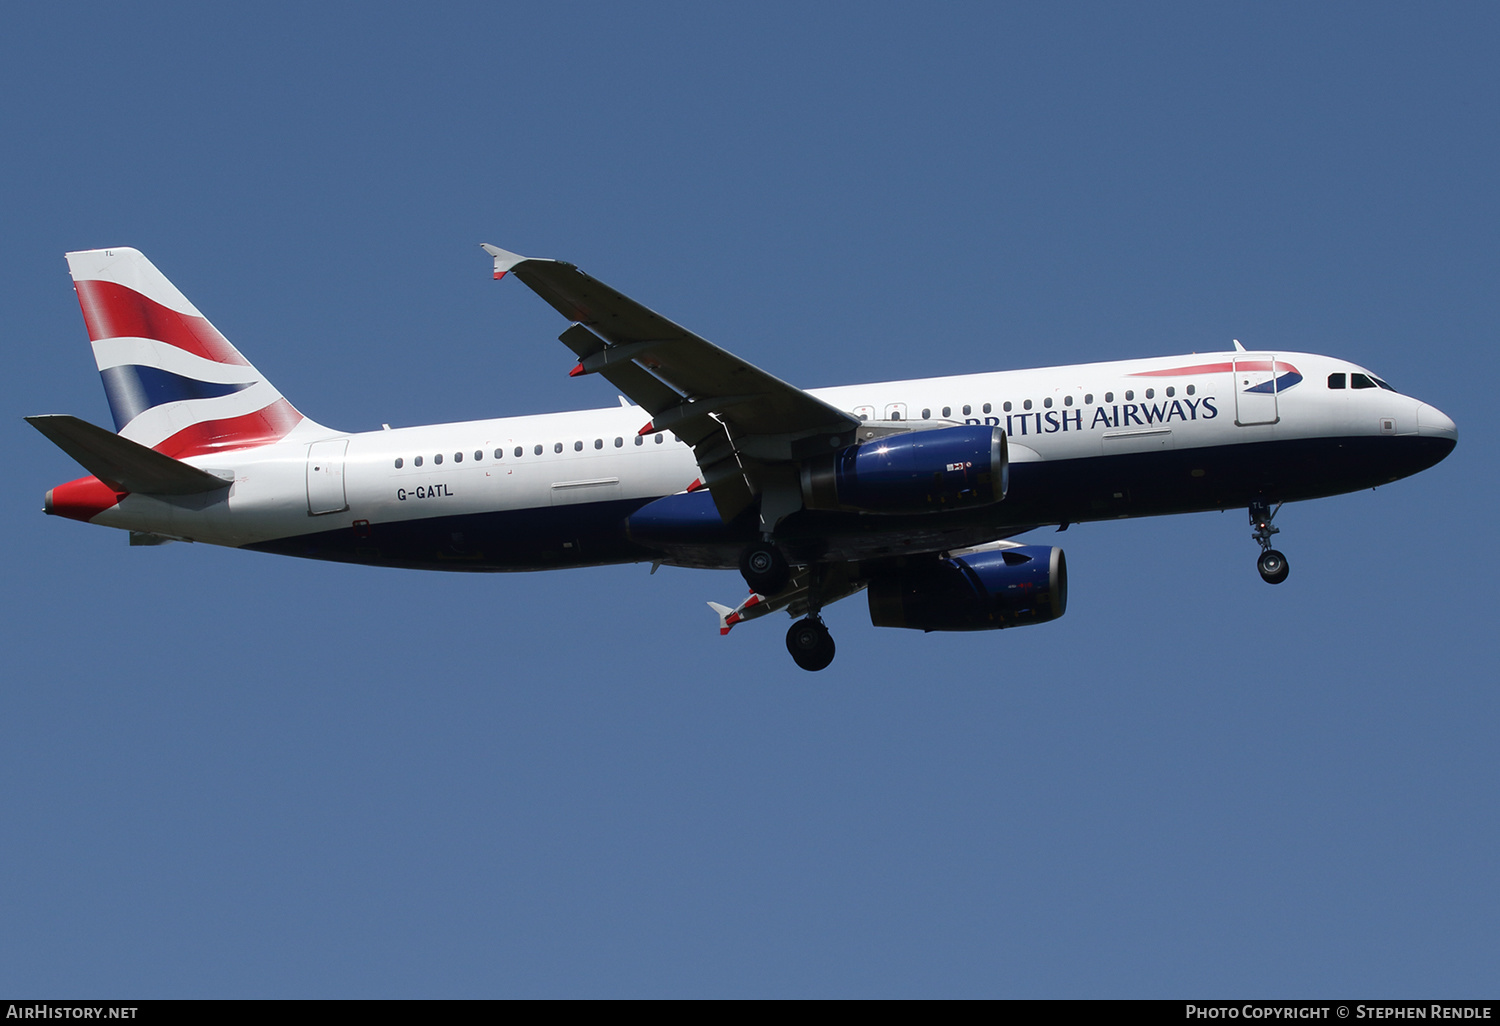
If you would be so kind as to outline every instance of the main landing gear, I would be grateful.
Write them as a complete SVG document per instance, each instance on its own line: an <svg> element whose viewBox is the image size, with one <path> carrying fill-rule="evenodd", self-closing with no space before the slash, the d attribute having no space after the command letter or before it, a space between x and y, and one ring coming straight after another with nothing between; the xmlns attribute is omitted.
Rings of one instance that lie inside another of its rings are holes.
<svg viewBox="0 0 1500 1026"><path fill-rule="evenodd" d="M836 652L836 647L830 633L818 614L814 613L794 623L788 631L786 638L787 648L793 659L800 668L809 671L818 671L827 667L832 661Z"/></svg>
<svg viewBox="0 0 1500 1026"><path fill-rule="evenodd" d="M784 589L790 577L789 564L778 548L767 539L750 544L743 552L740 561L741 573L750 589L768 598Z"/></svg>
<svg viewBox="0 0 1500 1026"><path fill-rule="evenodd" d="M1249 506L1249 518L1253 529L1252 536L1261 547L1262 551L1257 561L1257 568L1263 580L1270 584L1279 584L1287 579L1290 570L1285 555L1271 546L1271 538L1280 531L1271 523L1282 504L1272 509L1266 501L1255 501Z"/></svg>
<svg viewBox="0 0 1500 1026"><path fill-rule="evenodd" d="M805 581L798 585L805 588L805 616L791 625L786 636L786 646L795 663L805 671L820 671L830 665L836 655L836 646L820 614L826 568L814 563L806 568ZM742 554L740 563L742 575L752 590L768 598L783 592L791 577L791 569L784 555L769 539L748 545Z"/></svg>

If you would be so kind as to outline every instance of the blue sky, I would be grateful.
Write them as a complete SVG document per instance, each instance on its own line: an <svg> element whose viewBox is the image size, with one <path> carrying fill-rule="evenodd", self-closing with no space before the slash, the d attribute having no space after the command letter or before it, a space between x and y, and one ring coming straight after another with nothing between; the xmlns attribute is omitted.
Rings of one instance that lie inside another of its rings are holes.
<svg viewBox="0 0 1500 1026"><path fill-rule="evenodd" d="M13 475L4 502L0 807L0 994L74 996L1494 996L1500 939L1495 587L1497 308L1500 17L1491 5L691 5L489 5L422 11L392 5L7 8L0 16L0 322ZM129 549L122 534L41 516L41 493L78 471L19 418L54 411L110 423L62 252L108 245L138 246L309 416L351 430L613 404L606 383L569 377L559 317L516 282L492 283L478 241L570 261L777 375L807 386L1254 346L1329 353L1360 362L1458 421L1460 447L1438 468L1383 489L1286 507L1278 521L1293 574L1279 589L1260 583L1243 512L1076 526L1063 536L1073 580L1065 619L993 635L927 635L871 628L860 598L829 610L839 659L816 677L789 664L778 617L719 636L704 601L738 598L737 575L636 566L481 578L344 567L190 545Z"/></svg>

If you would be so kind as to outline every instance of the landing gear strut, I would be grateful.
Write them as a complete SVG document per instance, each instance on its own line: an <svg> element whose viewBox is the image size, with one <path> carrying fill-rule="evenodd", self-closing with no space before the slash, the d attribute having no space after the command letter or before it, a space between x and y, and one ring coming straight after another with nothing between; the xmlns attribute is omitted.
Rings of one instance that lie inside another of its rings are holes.
<svg viewBox="0 0 1500 1026"><path fill-rule="evenodd" d="M836 647L830 633L818 615L813 614L794 623L787 633L786 640L788 650L798 667L808 671L818 671L827 667L835 657Z"/></svg>
<svg viewBox="0 0 1500 1026"><path fill-rule="evenodd" d="M780 592L785 586L790 576L790 568L785 558L777 547L769 541L759 541L747 546L741 556L740 565L742 576L751 590L768 597Z"/></svg>
<svg viewBox="0 0 1500 1026"><path fill-rule="evenodd" d="M1285 555L1271 546L1271 538L1280 531L1271 523L1282 505L1279 503L1273 510L1266 501L1254 501L1249 507L1249 518L1253 529L1252 536L1261 547L1262 551L1257 561L1257 568L1263 580L1270 584L1280 584L1288 578L1289 566Z"/></svg>

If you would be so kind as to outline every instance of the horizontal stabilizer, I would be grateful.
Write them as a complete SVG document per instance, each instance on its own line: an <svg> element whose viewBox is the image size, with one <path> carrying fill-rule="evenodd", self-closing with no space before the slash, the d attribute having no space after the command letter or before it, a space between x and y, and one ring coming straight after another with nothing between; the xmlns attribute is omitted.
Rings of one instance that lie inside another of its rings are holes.
<svg viewBox="0 0 1500 1026"><path fill-rule="evenodd" d="M43 415L24 418L34 427L102 482L118 490L135 493L178 495L202 493L228 487L232 481L187 464L109 431L69 415Z"/></svg>

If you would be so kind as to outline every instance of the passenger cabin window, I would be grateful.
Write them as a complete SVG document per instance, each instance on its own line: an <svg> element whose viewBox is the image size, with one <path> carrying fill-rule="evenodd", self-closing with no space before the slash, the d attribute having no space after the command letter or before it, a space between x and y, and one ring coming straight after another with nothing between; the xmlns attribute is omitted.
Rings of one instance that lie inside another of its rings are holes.
<svg viewBox="0 0 1500 1026"><path fill-rule="evenodd" d="M1046 397L1043 402L1044 408L1048 408L1050 409L1053 405L1053 401L1051 397Z"/></svg>
<svg viewBox="0 0 1500 1026"><path fill-rule="evenodd" d="M516 446L514 449L513 454L515 457L520 458L523 454L524 450L522 446Z"/></svg>
<svg viewBox="0 0 1500 1026"><path fill-rule="evenodd" d="M434 457L434 464L440 465L443 461L443 454L436 454Z"/></svg>
<svg viewBox="0 0 1500 1026"><path fill-rule="evenodd" d="M1125 401L1129 402L1134 400L1134 394L1133 390L1127 390L1125 393Z"/></svg>
<svg viewBox="0 0 1500 1026"><path fill-rule="evenodd" d="M1145 398L1149 400L1154 398L1155 392L1153 388L1148 388L1145 393Z"/></svg>
<svg viewBox="0 0 1500 1026"><path fill-rule="evenodd" d="M481 461L483 456L482 450L476 450L474 454L474 461ZM501 450L495 450L497 460L500 457Z"/></svg>
<svg viewBox="0 0 1500 1026"><path fill-rule="evenodd" d="M661 444L663 441L663 434L657 433L654 440L656 444Z"/></svg>
<svg viewBox="0 0 1500 1026"><path fill-rule="evenodd" d="M583 442L580 440L574 442L574 451L582 451L583 447Z"/></svg>
<svg viewBox="0 0 1500 1026"><path fill-rule="evenodd" d="M539 456L543 454L543 445L537 443L534 447L534 454Z"/></svg>
<svg viewBox="0 0 1500 1026"><path fill-rule="evenodd" d="M1064 397L1064 405L1070 408L1073 404L1073 398L1070 394Z"/></svg>
<svg viewBox="0 0 1500 1026"><path fill-rule="evenodd" d="M1342 372L1329 374L1327 381L1327 386L1329 389L1342 390L1346 388L1346 375Z"/></svg>
<svg viewBox="0 0 1500 1026"><path fill-rule="evenodd" d="M1186 393L1189 397L1195 395L1196 390L1194 385L1189 384L1186 389Z"/></svg>
<svg viewBox="0 0 1500 1026"><path fill-rule="evenodd" d="M553 452L559 454L563 451L563 443L559 442L554 443Z"/></svg>
<svg viewBox="0 0 1500 1026"><path fill-rule="evenodd" d="M423 464L423 456L418 456L414 458L414 467L421 467Z"/></svg>
<svg viewBox="0 0 1500 1026"><path fill-rule="evenodd" d="M930 408L923 408L921 415L923 420L928 420L931 416L931 412Z"/></svg>
<svg viewBox="0 0 1500 1026"><path fill-rule="evenodd" d="M603 438L599 438L595 440L594 446L596 450L603 448Z"/></svg>
<svg viewBox="0 0 1500 1026"><path fill-rule="evenodd" d="M644 439L642 435L636 435L633 443L637 446L643 445Z"/></svg>
<svg viewBox="0 0 1500 1026"><path fill-rule="evenodd" d="M494 451L494 458L497 460L503 459L503 448L496 448Z"/></svg>
<svg viewBox="0 0 1500 1026"><path fill-rule="evenodd" d="M1104 401L1107 403L1114 403L1114 392L1106 392Z"/></svg>
<svg viewBox="0 0 1500 1026"><path fill-rule="evenodd" d="M1166 397L1171 398L1175 396L1175 388L1171 386L1166 389Z"/></svg>
<svg viewBox="0 0 1500 1026"><path fill-rule="evenodd" d="M945 406L942 410L942 416L945 418L951 418L951 407L947 407Z"/></svg>
<svg viewBox="0 0 1500 1026"><path fill-rule="evenodd" d="M463 458L463 452L456 452L454 455L454 462L462 462Z"/></svg>
<svg viewBox="0 0 1500 1026"><path fill-rule="evenodd" d="M963 407L963 414L965 417L970 416L972 412L972 406L966 403Z"/></svg>
<svg viewBox="0 0 1500 1026"><path fill-rule="evenodd" d="M1012 403L1008 401L1003 403L1002 410L1007 413L1011 412L1013 408Z"/></svg>
<svg viewBox="0 0 1500 1026"><path fill-rule="evenodd" d="M623 446L623 437L617 436L614 441L614 446L618 448Z"/></svg>
<svg viewBox="0 0 1500 1026"><path fill-rule="evenodd" d="M1368 389L1377 387L1370 377L1361 373L1353 373L1350 375L1352 388L1357 389Z"/></svg>
<svg viewBox="0 0 1500 1026"><path fill-rule="evenodd" d="M990 414L992 411L992 404L988 403L983 404L982 411L986 414Z"/></svg>
<svg viewBox="0 0 1500 1026"><path fill-rule="evenodd" d="M403 459L399 457L395 459L394 465L396 469L401 469L404 463Z"/></svg>
<svg viewBox="0 0 1500 1026"><path fill-rule="evenodd" d="M1093 394L1085 394L1084 401L1086 405L1092 405L1094 400Z"/></svg>

